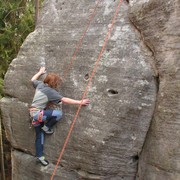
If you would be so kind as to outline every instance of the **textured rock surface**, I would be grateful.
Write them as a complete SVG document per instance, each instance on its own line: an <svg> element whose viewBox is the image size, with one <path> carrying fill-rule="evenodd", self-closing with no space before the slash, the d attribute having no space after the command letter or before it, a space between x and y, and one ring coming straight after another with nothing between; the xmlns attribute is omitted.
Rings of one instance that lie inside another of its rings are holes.
<svg viewBox="0 0 180 180"><path fill-rule="evenodd" d="M140 160L138 173L139 175L139 179L154 180L162 180L166 179L171 180L180 180L180 139L179 141L180 133L180 104L179 106L180 98L180 48L180 0L148 0L150 1L139 0L138 3L135 1L131 1L131 11L130 15L133 22L139 30L144 38L144 41L154 53L154 63L156 66L159 73L159 88L156 107L154 117L146 140Z"/></svg>
<svg viewBox="0 0 180 180"><path fill-rule="evenodd" d="M71 180L83 178L86 179L99 179L116 180L125 179L130 180L136 177L138 158L143 146L150 123L154 113L157 92L155 75L154 70L152 65L153 59L152 53L144 44L139 33L129 21L128 16L128 4L125 0L122 4L115 26L108 43L87 96L91 99L91 105L81 111L69 142L57 173L57 179L64 179ZM18 56L11 64L5 79L5 90L6 96L1 102L1 108L3 121L10 141L15 150L12 154L14 180L25 179L49 179L51 175L56 161L58 157L77 107L65 105L63 106L64 116L63 120L55 127L55 132L51 137L46 137L45 148L45 154L48 160L52 163L49 168L44 169L37 165L34 156L34 129L29 127L28 106L32 100L34 91L29 80L42 64L46 65L48 71L54 71L58 73L62 76L70 61L77 43L84 31L94 7L97 1L82 0L61 1L50 0L45 2L42 12L40 22L36 30L28 36L20 51ZM115 11L118 1L104 0L98 7L97 13L90 27L74 62L73 67L69 73L61 89L62 95L78 99L80 99L87 84L86 75L91 73L94 64L102 47L104 39L110 26L111 20Z"/></svg>

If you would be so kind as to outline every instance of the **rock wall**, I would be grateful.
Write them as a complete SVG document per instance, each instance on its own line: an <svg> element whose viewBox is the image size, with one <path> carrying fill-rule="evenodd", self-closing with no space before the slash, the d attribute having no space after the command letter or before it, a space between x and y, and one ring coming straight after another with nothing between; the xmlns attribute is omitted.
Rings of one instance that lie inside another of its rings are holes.
<svg viewBox="0 0 180 180"><path fill-rule="evenodd" d="M178 74L178 29L176 29L179 5L179 1L131 1L123 1L112 33L98 67L96 75L86 96L92 101L88 107L82 109L55 177L55 179L73 180L82 179L132 180L136 178L143 179L162 179L167 177L171 179L179 177L178 168L178 121ZM98 1L94 0L80 0L62 1L49 0L44 2L39 23L35 31L28 36L17 57L11 64L5 78L5 91L6 97L1 100L1 109L3 122L6 129L7 136L13 148L12 154L13 180L22 180L50 179L56 162L77 108L76 106L63 105L64 118L55 128L55 133L51 136L45 138L45 155L51 163L47 168L36 163L34 144L35 133L29 122L28 107L32 100L34 92L30 82L31 77L36 73L41 65L45 65L48 72L54 71L63 77L75 50L77 43L82 36L91 15ZM91 24L69 72L60 90L63 95L76 99L80 99L84 91L96 60L100 52L114 13L119 1L103 0L98 6L96 14ZM164 18L164 8L168 13ZM167 31L163 33L163 26ZM156 11L159 15L156 20ZM131 22L128 16L129 11ZM165 164L167 159L169 163Z"/></svg>
<svg viewBox="0 0 180 180"><path fill-rule="evenodd" d="M180 179L180 143L179 139L180 135L179 126L180 122L179 113L180 107L179 103L180 97L180 79L179 81L180 73L180 32L180 0L151 0L147 1L141 0L137 1L130 1L131 8L130 13L130 17L133 23L142 34L145 44L150 48L153 53L154 59L154 63L158 71L159 77L159 90L158 90L156 107L151 126L147 136L139 163L139 170L138 168L139 179L154 180L162 180L166 179L171 180L176 180Z"/></svg>

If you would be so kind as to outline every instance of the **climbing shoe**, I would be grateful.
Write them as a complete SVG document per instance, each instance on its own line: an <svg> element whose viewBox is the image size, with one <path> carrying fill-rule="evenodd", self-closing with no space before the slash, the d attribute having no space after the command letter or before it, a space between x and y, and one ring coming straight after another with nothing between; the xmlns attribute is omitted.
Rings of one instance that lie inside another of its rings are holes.
<svg viewBox="0 0 180 180"><path fill-rule="evenodd" d="M44 166L46 166L50 163L44 158L46 157L42 156L38 158L38 161Z"/></svg>
<svg viewBox="0 0 180 180"><path fill-rule="evenodd" d="M45 124L41 129L47 134L50 135L54 133L53 129L48 128Z"/></svg>

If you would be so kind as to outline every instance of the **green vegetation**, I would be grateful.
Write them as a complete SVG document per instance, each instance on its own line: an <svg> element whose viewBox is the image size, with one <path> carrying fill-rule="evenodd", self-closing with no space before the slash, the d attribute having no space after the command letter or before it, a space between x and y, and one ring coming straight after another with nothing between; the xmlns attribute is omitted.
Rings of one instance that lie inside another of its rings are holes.
<svg viewBox="0 0 180 180"><path fill-rule="evenodd" d="M3 95L3 90L2 92L3 84L3 79L8 67L11 62L17 55L19 51L20 47L27 36L28 34L34 30L35 22L34 18L35 14L35 0L0 0L0 99Z"/></svg>
<svg viewBox="0 0 180 180"><path fill-rule="evenodd" d="M3 93L3 82L4 76L7 70L9 65L14 58L16 57L23 42L29 33L33 31L35 26L35 2L38 1L42 2L44 0L0 0L0 99L4 96ZM0 179L2 174L3 180L6 173L6 179L11 179L11 158L10 154L11 150L11 146L8 142L6 138L4 129L2 126L2 133L0 135L3 141L3 145L2 147L1 145L0 153L2 157L0 159L4 158L4 164L3 160L1 160L0 165ZM4 146L4 152L5 156L4 157L3 154L3 148ZM4 165L5 162L5 168L4 167L3 163ZM1 132L1 128L0 126L0 130Z"/></svg>

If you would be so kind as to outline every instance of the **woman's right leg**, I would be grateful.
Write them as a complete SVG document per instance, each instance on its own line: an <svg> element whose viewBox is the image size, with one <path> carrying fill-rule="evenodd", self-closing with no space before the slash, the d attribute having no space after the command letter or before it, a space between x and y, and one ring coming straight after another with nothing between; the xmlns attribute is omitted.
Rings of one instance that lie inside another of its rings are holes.
<svg viewBox="0 0 180 180"><path fill-rule="evenodd" d="M62 111L58 110L50 110L50 112L49 114L49 110L48 110L44 112L44 116L46 116L47 114L47 117L48 123L47 121L46 125L48 128L52 128L62 117ZM50 113L50 116L48 116L49 115Z"/></svg>
<svg viewBox="0 0 180 180"><path fill-rule="evenodd" d="M50 129L62 118L62 111L58 110L44 110L43 113L43 121L46 121L47 119L47 123L41 128L46 132L44 133L51 134L53 133L53 130Z"/></svg>

